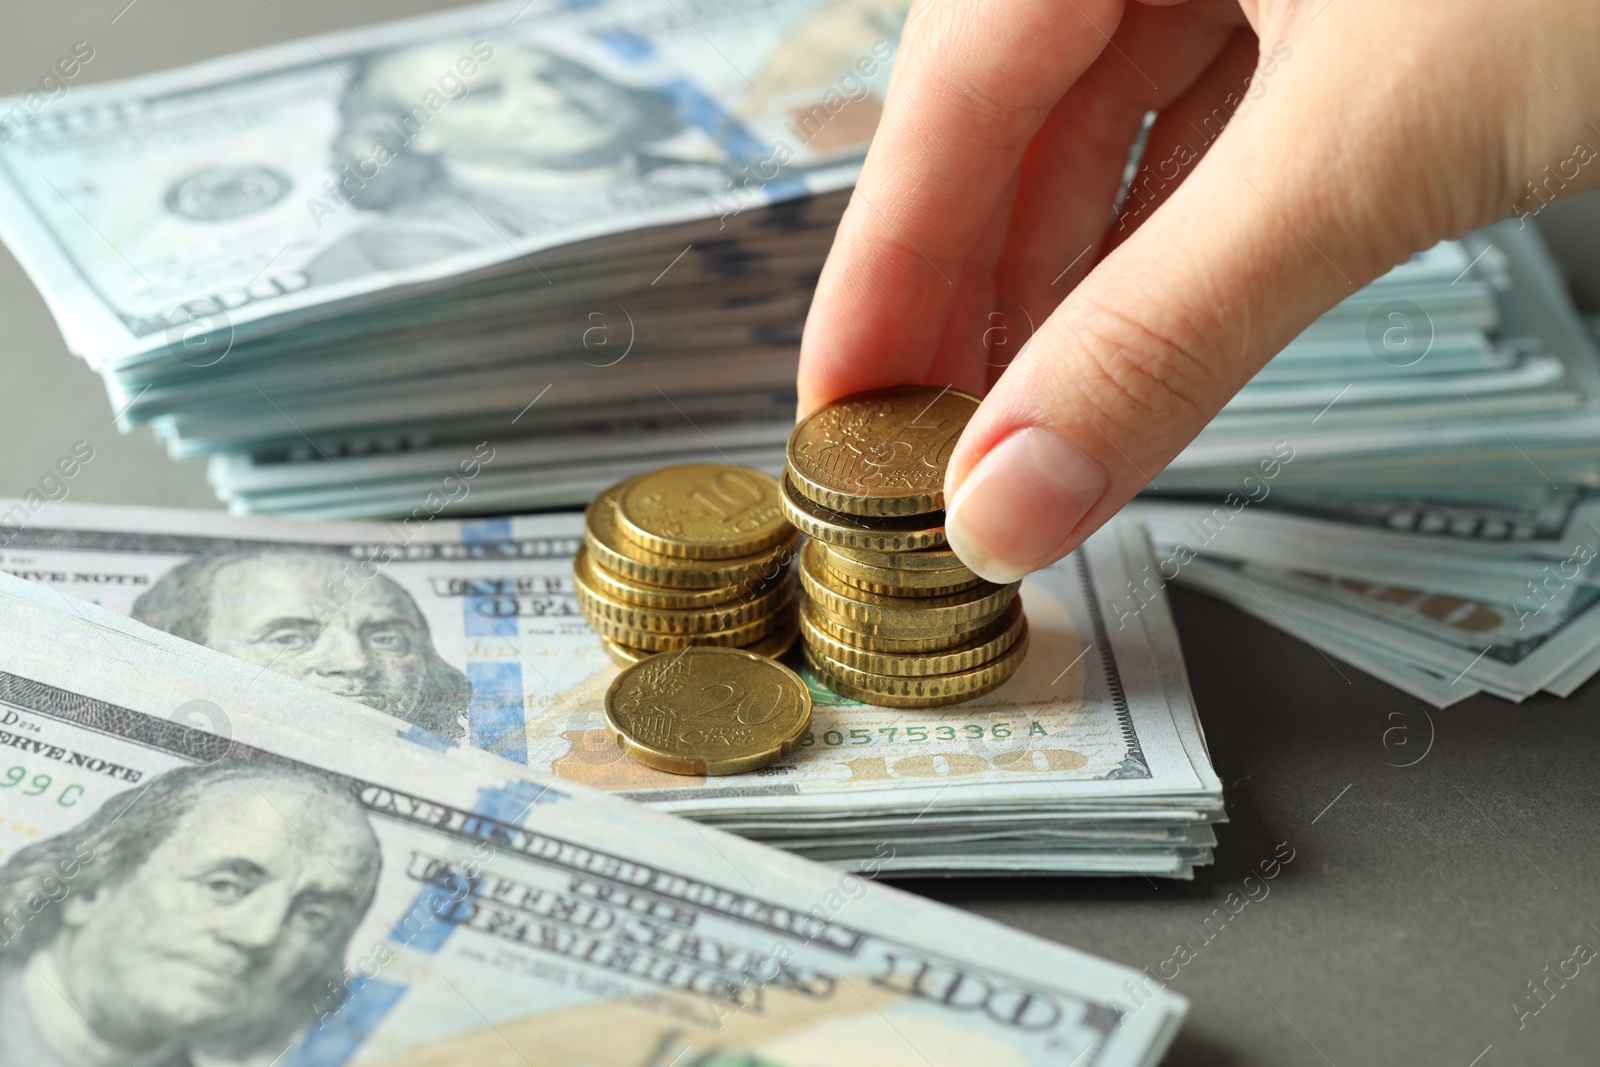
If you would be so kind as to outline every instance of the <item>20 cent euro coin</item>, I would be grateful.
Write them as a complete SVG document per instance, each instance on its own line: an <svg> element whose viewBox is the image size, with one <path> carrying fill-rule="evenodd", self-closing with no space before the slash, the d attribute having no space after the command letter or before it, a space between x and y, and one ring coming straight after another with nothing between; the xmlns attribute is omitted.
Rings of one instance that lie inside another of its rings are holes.
<svg viewBox="0 0 1600 1067"><path fill-rule="evenodd" d="M750 771L774 762L796 749L810 722L813 705L808 687L795 672L765 657L741 649L695 646L652 656L624 669L610 686L605 699L605 718L620 747L632 758L657 770L686 775L725 775Z"/></svg>

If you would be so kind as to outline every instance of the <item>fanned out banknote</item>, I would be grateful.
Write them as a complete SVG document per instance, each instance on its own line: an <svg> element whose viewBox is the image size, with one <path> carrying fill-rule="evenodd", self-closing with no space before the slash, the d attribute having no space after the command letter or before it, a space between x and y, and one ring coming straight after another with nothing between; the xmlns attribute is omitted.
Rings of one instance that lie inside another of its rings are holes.
<svg viewBox="0 0 1600 1067"><path fill-rule="evenodd" d="M46 587L0 575L0 1062L35 1067L98 1067L101 1063L414 1067L666 1067L674 1065L933 1067L1155 1064L1180 1023L1187 1005L1146 975L611 796L460 746L297 680L171 637Z"/></svg>
<svg viewBox="0 0 1600 1067"><path fill-rule="evenodd" d="M219 456L218 482L241 503L262 498L260 510L377 515L404 510L485 434L525 440L489 478L505 493L514 461L538 504L582 502L624 466L733 449L741 438L773 455L777 427L792 416L798 335L810 294L876 120L904 14L905 0L600 0L509 0L305 40L130 80L83 87L0 139L0 233L45 297L71 349L103 374L122 426L152 423L177 456ZM338 501L327 501L322 473L336 475Z"/></svg>
<svg viewBox="0 0 1600 1067"><path fill-rule="evenodd" d="M1131 509L1148 527L1159 557L1145 584L1176 582L1211 593L1427 702L1443 707L1481 691L1518 701L1543 690L1565 697L1600 669L1600 446L1600 352L1567 298L1551 259L1533 230L1508 222L1417 257L1343 303L1267 365Z"/></svg>
<svg viewBox="0 0 1600 1067"><path fill-rule="evenodd" d="M1119 523L1023 586L1033 644L1019 676L989 696L947 710L899 711L859 704L812 683L816 713L798 752L768 769L732 778L693 778L653 771L623 755L603 725L603 695L617 671L577 610L570 571L583 520L571 514L482 519L323 524L176 511L53 504L22 526L0 529L0 571L34 582L65 602L91 601L176 636L310 683L403 720L448 744L481 748L552 776L608 790L842 867L874 863L899 875L1012 872L1138 873L1182 877L1210 859L1223 802L1191 698L1178 640L1163 599L1124 619L1111 610L1151 557L1141 529ZM877 849L886 838L896 845L888 860Z"/></svg>
<svg viewBox="0 0 1600 1067"><path fill-rule="evenodd" d="M1600 504L1584 491L1547 492L1494 501L1438 497L1278 495L1237 511L1211 501L1141 503L1132 510L1146 522L1171 580L1221 597L1266 621L1441 708L1482 690L1517 702L1542 690L1566 697L1600 668Z"/></svg>
<svg viewBox="0 0 1600 1067"><path fill-rule="evenodd" d="M1600 484L1600 353L1565 291L1558 269L1534 228L1508 220L1420 254L1340 303L1273 359L1153 483L1156 493L1256 494L1263 479L1258 464L1293 453L1274 473L1270 490L1494 501L1537 491Z"/></svg>

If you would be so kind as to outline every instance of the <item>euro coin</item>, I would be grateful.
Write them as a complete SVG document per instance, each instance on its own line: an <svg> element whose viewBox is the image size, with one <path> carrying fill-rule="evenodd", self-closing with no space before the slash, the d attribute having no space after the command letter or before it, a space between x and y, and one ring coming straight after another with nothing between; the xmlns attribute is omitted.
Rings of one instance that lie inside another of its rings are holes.
<svg viewBox="0 0 1600 1067"><path fill-rule="evenodd" d="M986 664L968 670L934 676L895 676L857 670L819 653L810 644L804 648L807 664L821 683L838 693L863 702L887 707L920 708L943 706L966 701L993 691L1014 675L1025 657L1028 645L1026 622L1014 643L1002 655Z"/></svg>
<svg viewBox="0 0 1600 1067"><path fill-rule="evenodd" d="M807 647L830 660L864 672L894 676L923 676L949 674L981 666L998 658L1012 646L1022 632L1025 623L1019 596L999 617L964 640L926 652L884 652L861 648L836 637L818 625L810 612L802 608L801 628Z"/></svg>
<svg viewBox="0 0 1600 1067"><path fill-rule="evenodd" d="M739 586L747 591L778 576L793 558L796 550L797 532L791 530L787 539L767 550L749 555L716 560L686 560L645 551L624 539L618 527L615 513L616 501L631 479L606 489L590 505L585 514L585 546L597 566L621 577L654 585L687 589Z"/></svg>
<svg viewBox="0 0 1600 1067"><path fill-rule="evenodd" d="M744 650L770 658L780 658L790 651L801 634L797 613L789 613L776 630L746 645L741 646ZM613 661L621 667L658 653L651 650L624 645L603 636L602 642Z"/></svg>
<svg viewBox="0 0 1600 1067"><path fill-rule="evenodd" d="M741 647L749 645L781 629L792 620L793 599L786 599L771 613L738 626L725 629L690 632L652 630L629 627L614 620L585 613L586 620L600 635L625 646L656 652L673 650L695 645ZM583 606L580 598L580 611Z"/></svg>
<svg viewBox="0 0 1600 1067"><path fill-rule="evenodd" d="M951 627L934 632L909 633L902 631L870 632L854 629L847 621L838 619L819 607L814 600L802 600L800 611L803 623L816 628L845 643L864 650L889 653L912 653L919 654L935 652L966 640L995 619L985 619L967 627Z"/></svg>
<svg viewBox="0 0 1600 1067"><path fill-rule="evenodd" d="M620 600L606 591L595 577L592 562L585 557L575 562L574 580L580 611L596 628L600 619L623 629L670 633L693 634L727 630L743 626L773 613L793 599L793 581L780 583L753 597L696 609L672 609L643 607Z"/></svg>
<svg viewBox="0 0 1600 1067"><path fill-rule="evenodd" d="M616 525L616 501L625 483L613 486L595 498L584 516L584 545L597 566L627 579L678 589L708 589L737 585L747 591L779 576L794 558L798 534L790 530L789 538L765 551L718 560L681 560L645 550L626 541Z"/></svg>
<svg viewBox="0 0 1600 1067"><path fill-rule="evenodd" d="M794 672L770 659L739 649L695 647L651 657L625 668L612 683L605 697L605 718L620 747L635 760L659 770L686 775L727 775L753 770L777 761L797 747L811 719L812 703L808 687Z"/></svg>
<svg viewBox="0 0 1600 1067"><path fill-rule="evenodd" d="M975 577L953 584L930 586L895 584L887 584L840 571L834 571L835 576L843 583L853 589L878 595L906 598L943 596L958 593L976 586L982 579Z"/></svg>
<svg viewBox="0 0 1600 1067"><path fill-rule="evenodd" d="M790 523L809 536L835 545L880 552L895 552L941 546L945 543L943 512L920 515L880 518L868 518L829 510L801 496L786 475L782 483L780 497L784 514Z"/></svg>
<svg viewBox="0 0 1600 1067"><path fill-rule="evenodd" d="M979 403L977 398L948 387L909 385L858 393L829 404L801 420L789 437L786 449L787 470L797 492L806 499L826 509L863 516L908 516L943 510L945 470L956 443Z"/></svg>
<svg viewBox="0 0 1600 1067"><path fill-rule="evenodd" d="M792 534L779 501L779 487L773 478L755 469L725 464L689 464L663 468L634 478L618 493L615 513L618 528L625 540L648 552L680 559L725 559L763 552L789 539Z"/></svg>
<svg viewBox="0 0 1600 1067"><path fill-rule="evenodd" d="M742 647L747 651L773 659L783 657L793 646L800 634L800 627L796 615L790 613L786 624L768 635ZM609 656L616 665L624 667L658 653L653 651L621 644L603 636L601 640Z"/></svg>
<svg viewBox="0 0 1600 1067"><path fill-rule="evenodd" d="M901 552L879 552L854 548L834 543L829 543L829 555L864 565L898 571L928 570L941 571L963 569L965 565L950 548L944 546Z"/></svg>
<svg viewBox="0 0 1600 1067"><path fill-rule="evenodd" d="M643 582L624 577L595 564L586 545L579 549L574 561L574 569L582 571L595 590L610 599L643 608L677 610L711 608L761 596L777 584L775 580L698 589L683 589Z"/></svg>
<svg viewBox="0 0 1600 1067"><path fill-rule="evenodd" d="M910 597L886 596L848 587L827 571L817 544L809 542L802 547L800 573L807 595L825 611L844 620L853 628L876 633L895 631L922 633L991 618L1005 608L1015 596L1020 583L998 584L985 582L958 593L934 597Z"/></svg>
<svg viewBox="0 0 1600 1067"><path fill-rule="evenodd" d="M984 580L962 565L946 570L899 570L863 562L856 557L843 555L823 542L811 541L816 545L828 572L849 586L875 593L900 596L937 596L959 592L977 585Z"/></svg>

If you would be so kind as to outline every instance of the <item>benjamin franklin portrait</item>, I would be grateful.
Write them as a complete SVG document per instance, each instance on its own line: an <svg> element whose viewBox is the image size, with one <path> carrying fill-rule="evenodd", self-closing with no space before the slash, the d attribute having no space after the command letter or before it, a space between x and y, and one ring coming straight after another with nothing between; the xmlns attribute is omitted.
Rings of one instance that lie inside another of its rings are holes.
<svg viewBox="0 0 1600 1067"><path fill-rule="evenodd" d="M330 283L380 270L401 270L474 249L505 247L510 240L561 226L588 223L614 214L680 203L696 203L724 191L731 172L715 162L685 157L673 144L687 129L667 95L619 83L588 65L539 47L508 42L455 41L409 47L370 55L353 70L339 107L341 125L329 159L348 206L382 216L328 248L306 268L314 283Z"/></svg>
<svg viewBox="0 0 1600 1067"><path fill-rule="evenodd" d="M8 920L0 953L0 1062L10 1067L188 1067L198 1059L234 1061L278 1054L339 1001L328 992L346 989L344 960L351 937L371 904L381 867L380 849L364 811L352 793L325 775L292 765L225 762L175 769L106 801L92 817L68 832L17 851L0 870L0 908Z"/></svg>
<svg viewBox="0 0 1600 1067"><path fill-rule="evenodd" d="M435 649L427 623L408 592L383 575L360 579L349 557L310 549L263 548L198 556L167 572L133 604L132 618L177 636L210 647L364 704L451 739L464 739L472 688L465 674L442 659Z"/></svg>

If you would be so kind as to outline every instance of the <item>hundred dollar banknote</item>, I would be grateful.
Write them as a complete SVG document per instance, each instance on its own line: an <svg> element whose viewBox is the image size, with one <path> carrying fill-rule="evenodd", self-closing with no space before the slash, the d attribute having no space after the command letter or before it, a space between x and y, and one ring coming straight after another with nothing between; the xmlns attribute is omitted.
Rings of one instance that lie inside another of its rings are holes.
<svg viewBox="0 0 1600 1067"><path fill-rule="evenodd" d="M1250 602L1298 622L1313 643L1326 633L1344 644L1368 648L1389 659L1400 659L1445 680L1445 690L1483 689L1519 702L1590 660L1600 647L1600 589L1584 585L1561 607L1467 598L1420 589L1200 557L1181 574L1180 581L1236 602Z"/></svg>
<svg viewBox="0 0 1600 1067"><path fill-rule="evenodd" d="M993 694L957 707L908 713L843 699L812 681L816 713L797 753L758 773L726 779L673 776L641 766L620 752L603 722L603 695L617 671L578 612L570 572L583 520L576 514L362 524L318 524L173 511L53 504L29 521L0 530L0 570L289 676L395 716L445 743L476 746L555 777L604 789L764 839L792 837L802 853L819 833L835 842L815 847L837 863L864 860L872 851L836 821L820 832L817 823L842 813L900 824L905 845L895 870L1129 870L1178 875L1208 858L1222 799L1189 694L1177 637L1163 608L1110 615L1108 601L1125 597L1148 554L1141 530L1117 524L1063 562L1028 579L1021 590L1032 633L1030 653L1018 676ZM947 836L961 829L974 839L953 849Z"/></svg>
<svg viewBox="0 0 1600 1067"><path fill-rule="evenodd" d="M1254 498L1154 498L1135 502L1128 511L1140 519L1158 544L1202 554L1214 558L1293 569L1312 568L1319 573L1413 587L1534 608L1563 610L1581 588L1595 583L1600 545L1600 497L1579 490L1553 491L1542 485L1514 493L1434 494L1419 492L1362 495L1346 494L1275 493L1264 480L1257 479Z"/></svg>
<svg viewBox="0 0 1600 1067"><path fill-rule="evenodd" d="M469 750L398 736L394 719L257 666L173 638L50 590L0 575L0 1010L0 1062L35 1067L98 1067L103 1064L454 1067L668 1067L674 1065L932 1067L1154 1064L1170 1040L1187 1005L1147 976L893 890Z"/></svg>
<svg viewBox="0 0 1600 1067"><path fill-rule="evenodd" d="M243 342L300 321L455 279L531 268L569 299L588 268L625 251L620 236L672 223L707 222L717 231L766 205L850 186L875 121L905 6L903 0L767 0L759 4L709 0L509 0L289 43L105 86L82 85L35 113L0 100L0 112L27 120L0 126L0 231L45 297L73 350L101 369L179 351L206 334ZM590 241L578 259L537 253Z"/></svg>

